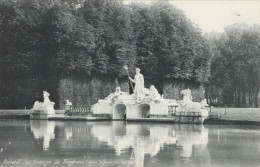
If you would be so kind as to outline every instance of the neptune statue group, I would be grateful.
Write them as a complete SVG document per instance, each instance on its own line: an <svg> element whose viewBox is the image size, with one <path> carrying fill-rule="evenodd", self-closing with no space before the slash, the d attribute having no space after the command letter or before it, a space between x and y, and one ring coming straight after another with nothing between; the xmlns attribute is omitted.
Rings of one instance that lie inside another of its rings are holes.
<svg viewBox="0 0 260 167"><path fill-rule="evenodd" d="M155 86L151 85L149 89L145 87L144 81L144 77L141 73L140 69L136 67L134 78L130 77L127 70L129 80L131 81L131 85L133 89L133 93L131 95L127 92L122 91L120 87L117 87L114 93L112 93L104 99L100 99L93 107L93 113L97 115L100 114L107 114L112 116L112 119L120 119L126 115L128 119L151 118L157 117L166 118L173 114L172 109L169 108L175 108L174 113L181 115L193 114L195 112L201 114L202 110L206 112L205 116L207 116L207 109L204 108L207 106L205 99L201 103L192 101L192 94L189 88L181 91L180 94L183 95L183 99L178 101L171 99L165 99L162 94L161 96ZM135 87L132 86L134 82Z"/></svg>

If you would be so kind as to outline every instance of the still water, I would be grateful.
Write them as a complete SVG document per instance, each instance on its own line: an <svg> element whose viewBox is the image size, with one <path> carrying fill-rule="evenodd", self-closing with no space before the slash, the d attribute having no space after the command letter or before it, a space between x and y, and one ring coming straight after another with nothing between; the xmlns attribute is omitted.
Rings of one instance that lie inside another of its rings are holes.
<svg viewBox="0 0 260 167"><path fill-rule="evenodd" d="M18 167L29 166L44 167L53 166L57 167L90 166L109 166L114 167L118 166L127 167L148 167L189 166L193 167L224 166L245 166L260 167L260 134L259 127L238 126L202 125L190 125L139 123L127 123L119 121L109 122L89 122L26 120L0 120L0 167Z"/></svg>

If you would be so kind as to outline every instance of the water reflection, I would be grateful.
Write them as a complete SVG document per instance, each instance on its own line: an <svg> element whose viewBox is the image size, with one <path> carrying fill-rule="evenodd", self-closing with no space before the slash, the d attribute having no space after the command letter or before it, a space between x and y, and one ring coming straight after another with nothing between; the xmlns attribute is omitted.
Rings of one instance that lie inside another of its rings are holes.
<svg viewBox="0 0 260 167"><path fill-rule="evenodd" d="M23 161L28 160L32 161L36 160L49 160L53 161L66 159L73 161L86 161L94 164L84 164L80 166L109 166L113 167L132 166L158 166L162 167L173 166L237 166L241 167L248 166L260 166L260 134L259 127L235 126L211 125L204 126L198 125L159 124L143 123L105 122L101 122L50 121L36 120L28 121L24 120L0 120L0 164L3 164L5 159L10 160L20 159ZM102 162L124 162L124 164L116 164L106 165L98 163L101 159ZM20 164L13 167L20 167L27 166L26 164ZM61 164L62 167L67 165Z"/></svg>
<svg viewBox="0 0 260 167"><path fill-rule="evenodd" d="M187 158L191 157L193 146L198 146L205 149L208 141L208 130L201 125L175 125L159 124L137 123L127 123L119 121L111 122L102 122L81 124L69 123L56 123L52 121L30 121L31 130L35 139L43 139L43 150L48 151L51 144L49 143L55 139L55 127L59 130L56 135L59 139L61 149L72 148L86 148L93 147L93 142L89 141L95 138L95 142L104 143L115 150L116 156L120 156L124 153L129 152L128 165L144 166L145 156L155 157L159 152L164 150L165 147L172 145L179 147L182 149L180 156L187 159ZM94 146L98 148L98 143Z"/></svg>
<svg viewBox="0 0 260 167"><path fill-rule="evenodd" d="M33 134L35 139L43 139L43 150L48 150L50 146L50 141L54 139L55 139L55 132L54 134L55 126L55 122L51 121L45 121L31 120L30 122L31 130Z"/></svg>
<svg viewBox="0 0 260 167"><path fill-rule="evenodd" d="M189 158L191 156L192 152L192 147L195 146L200 146L202 150L203 149L207 149L206 148L208 141L208 130L203 126L199 126L191 125L189 128L189 126L184 129L179 128L176 132L177 132L178 141L178 145L182 146L183 147L183 151L181 155L181 157L185 158Z"/></svg>
<svg viewBox="0 0 260 167"><path fill-rule="evenodd" d="M130 159L134 160L135 166L143 166L144 162L144 158L146 154L150 155L152 157L156 156L159 151L163 150L164 145L176 145L181 146L183 150L181 156L187 158L191 156L192 152L192 148L195 144L205 148L207 144L208 138L208 132L203 126L199 125L190 125L172 126L153 124L129 124L125 125L124 122L114 122L109 126L100 124L96 124L92 129L91 133L101 142L105 142L109 145L113 146L116 151L116 155L120 155L122 151L127 150L127 148L133 148L132 153Z"/></svg>

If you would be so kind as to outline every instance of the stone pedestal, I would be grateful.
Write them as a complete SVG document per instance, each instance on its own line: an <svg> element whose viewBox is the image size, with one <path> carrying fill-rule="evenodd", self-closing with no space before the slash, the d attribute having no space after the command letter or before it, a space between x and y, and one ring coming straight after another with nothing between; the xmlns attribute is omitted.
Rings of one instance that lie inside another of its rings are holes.
<svg viewBox="0 0 260 167"><path fill-rule="evenodd" d="M113 106L112 106L109 104L97 104L93 105L93 114L96 116L109 116L111 118L113 111Z"/></svg>
<svg viewBox="0 0 260 167"><path fill-rule="evenodd" d="M66 103L65 108L65 115L70 115L70 113L72 105L67 105Z"/></svg>
<svg viewBox="0 0 260 167"><path fill-rule="evenodd" d="M32 114L31 112L30 115L30 119L39 120L47 120L49 115L50 114L48 114L43 110L33 110Z"/></svg>
<svg viewBox="0 0 260 167"><path fill-rule="evenodd" d="M67 105L66 103L65 107L65 111L70 111L72 105Z"/></svg>
<svg viewBox="0 0 260 167"><path fill-rule="evenodd" d="M204 108L206 109L201 109L201 116L204 117L208 117L208 109Z"/></svg>
<svg viewBox="0 0 260 167"><path fill-rule="evenodd" d="M150 106L150 116L151 118L158 117L156 118L161 117L167 117L168 115L168 105L162 104L151 103Z"/></svg>
<svg viewBox="0 0 260 167"><path fill-rule="evenodd" d="M200 111L196 111L192 112L191 111L187 112L185 111L181 112L181 111L176 112L175 118L175 122L178 123L184 123L199 124L203 123L203 122L208 116L208 110L206 109L201 109Z"/></svg>

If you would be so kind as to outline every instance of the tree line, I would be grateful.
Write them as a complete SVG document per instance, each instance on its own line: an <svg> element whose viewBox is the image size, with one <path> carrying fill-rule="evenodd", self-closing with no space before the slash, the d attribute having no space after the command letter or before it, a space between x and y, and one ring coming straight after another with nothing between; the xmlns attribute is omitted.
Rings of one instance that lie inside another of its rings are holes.
<svg viewBox="0 0 260 167"><path fill-rule="evenodd" d="M249 26L245 24L235 24L231 26L225 28L225 32L221 34L217 33L213 33L207 34L207 37L212 49L214 55L212 60L211 71L210 79L209 79L207 95L212 104L217 106L246 107L259 107L260 93L260 25Z"/></svg>
<svg viewBox="0 0 260 167"><path fill-rule="evenodd" d="M1 42L0 46L1 68L1 75L6 77L31 76L57 74L77 74L90 75L107 74L120 77L127 75L122 66L128 65L131 73L133 73L136 66L140 67L145 76L149 78L157 77L190 80L197 82L206 82L209 75L210 55L210 50L208 45L199 28L186 18L182 11L167 3L158 3L148 6L143 6L139 4L125 5L122 1L116 0L81 0L75 1L67 0L63 1L59 0L42 1L42 0L24 0L20 1L2 1L0 4L0 31Z"/></svg>
<svg viewBox="0 0 260 167"><path fill-rule="evenodd" d="M244 106L259 106L259 100L259 26L252 27L242 26L231 26L222 34L203 34L199 27L190 21L181 10L166 2L157 2L151 5L133 4L127 5L121 0L6 0L0 2L0 81L18 78L31 78L39 76L43 77L69 75L107 75L115 77L123 77L127 75L123 68L124 65L129 65L130 74L134 74L135 67L140 67L145 77L152 79L156 78L160 80L169 79L194 82L206 85L206 96L210 103L215 105ZM250 101L247 105L244 101Z"/></svg>

